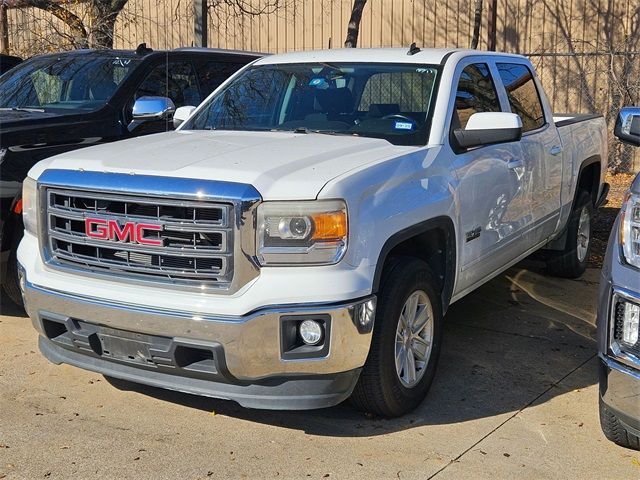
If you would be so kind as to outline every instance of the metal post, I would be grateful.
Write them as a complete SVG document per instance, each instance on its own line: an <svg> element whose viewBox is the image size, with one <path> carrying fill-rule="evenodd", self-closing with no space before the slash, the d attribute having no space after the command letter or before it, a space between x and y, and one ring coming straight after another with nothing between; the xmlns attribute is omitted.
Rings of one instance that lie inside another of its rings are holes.
<svg viewBox="0 0 640 480"><path fill-rule="evenodd" d="M497 38L496 39L497 21L497 0L490 0L489 4L488 27L488 36L487 43L489 51L495 51Z"/></svg>
<svg viewBox="0 0 640 480"><path fill-rule="evenodd" d="M0 0L0 53L7 54L9 53L9 40L8 17L7 13L8 5L4 0Z"/></svg>
<svg viewBox="0 0 640 480"><path fill-rule="evenodd" d="M208 47L208 21L207 0L194 0L193 4L194 6L194 46L199 47Z"/></svg>

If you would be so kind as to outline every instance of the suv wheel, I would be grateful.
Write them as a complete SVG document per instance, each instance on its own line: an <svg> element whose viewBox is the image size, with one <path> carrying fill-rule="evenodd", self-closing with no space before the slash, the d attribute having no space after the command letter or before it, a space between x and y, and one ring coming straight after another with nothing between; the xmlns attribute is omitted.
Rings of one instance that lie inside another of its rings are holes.
<svg viewBox="0 0 640 480"><path fill-rule="evenodd" d="M640 438L637 436L629 432L620 422L613 412L608 408L604 402L600 398L599 406L600 420L602 429L605 436L611 441L623 447L636 450L640 450Z"/></svg>
<svg viewBox="0 0 640 480"><path fill-rule="evenodd" d="M559 252L553 252L546 262L548 271L551 275L566 278L577 278L583 274L586 269L591 248L592 232L592 222L594 209L591 197L588 192L581 190L578 195L575 204L568 220L566 245L564 250Z"/></svg>
<svg viewBox="0 0 640 480"><path fill-rule="evenodd" d="M395 257L390 260L383 275L372 341L368 358L351 398L352 403L359 409L382 416L393 417L402 415L416 408L425 398L434 377L442 338L442 317L439 297L434 287L435 283L426 263L411 257Z"/></svg>

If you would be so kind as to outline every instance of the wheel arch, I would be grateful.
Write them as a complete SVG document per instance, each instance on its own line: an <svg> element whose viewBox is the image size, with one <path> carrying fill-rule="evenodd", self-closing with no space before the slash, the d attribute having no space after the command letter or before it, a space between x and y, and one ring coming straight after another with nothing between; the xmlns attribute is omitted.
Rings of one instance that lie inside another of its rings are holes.
<svg viewBox="0 0 640 480"><path fill-rule="evenodd" d="M595 206L599 199L601 179L602 160L600 155L593 155L582 162L579 168L576 180L576 187L574 192L572 205L575 205L580 190L584 189L588 191L592 197L592 201Z"/></svg>
<svg viewBox="0 0 640 480"><path fill-rule="evenodd" d="M579 194L582 189L586 189L591 197L592 203L596 208L600 200L600 188L602 169L602 159L600 155L594 155L584 160L579 167L571 204L571 211L575 207ZM562 250L566 247L568 218L567 223L563 226L562 231L559 235L545 246L545 249L555 251ZM606 190L602 193L606 196Z"/></svg>
<svg viewBox="0 0 640 480"><path fill-rule="evenodd" d="M441 297L442 313L446 312L451 299L455 281L456 265L456 238L453 220L447 216L439 216L408 227L394 234L386 240L379 254L373 281L373 292L378 293L385 265L388 259L396 255L404 255L417 257L428 263L439 283L437 289Z"/></svg>

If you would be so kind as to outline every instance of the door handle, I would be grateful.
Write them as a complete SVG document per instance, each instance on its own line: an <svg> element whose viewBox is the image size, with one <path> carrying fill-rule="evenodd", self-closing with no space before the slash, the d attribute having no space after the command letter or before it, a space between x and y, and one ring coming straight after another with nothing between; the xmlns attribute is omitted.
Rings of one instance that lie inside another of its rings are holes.
<svg viewBox="0 0 640 480"><path fill-rule="evenodd" d="M517 169L523 167L524 165L523 161L520 159L512 159L507 162L507 167L510 169Z"/></svg>
<svg viewBox="0 0 640 480"><path fill-rule="evenodd" d="M555 156L559 155L562 151L563 150L562 147L558 146L553 146L549 151L550 154L554 156Z"/></svg>

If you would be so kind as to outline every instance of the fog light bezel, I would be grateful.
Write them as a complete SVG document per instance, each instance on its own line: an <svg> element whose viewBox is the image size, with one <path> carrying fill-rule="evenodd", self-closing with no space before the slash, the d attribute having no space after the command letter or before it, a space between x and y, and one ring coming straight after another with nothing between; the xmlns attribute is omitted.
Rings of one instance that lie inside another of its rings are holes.
<svg viewBox="0 0 640 480"><path fill-rule="evenodd" d="M284 360L292 360L315 359L329 356L331 333L331 315L327 314L318 314L311 313L307 314L285 315L280 317L280 332L281 358ZM299 333L299 326L306 320L313 320L319 323L323 329L323 333L319 342L313 345L304 343Z"/></svg>

